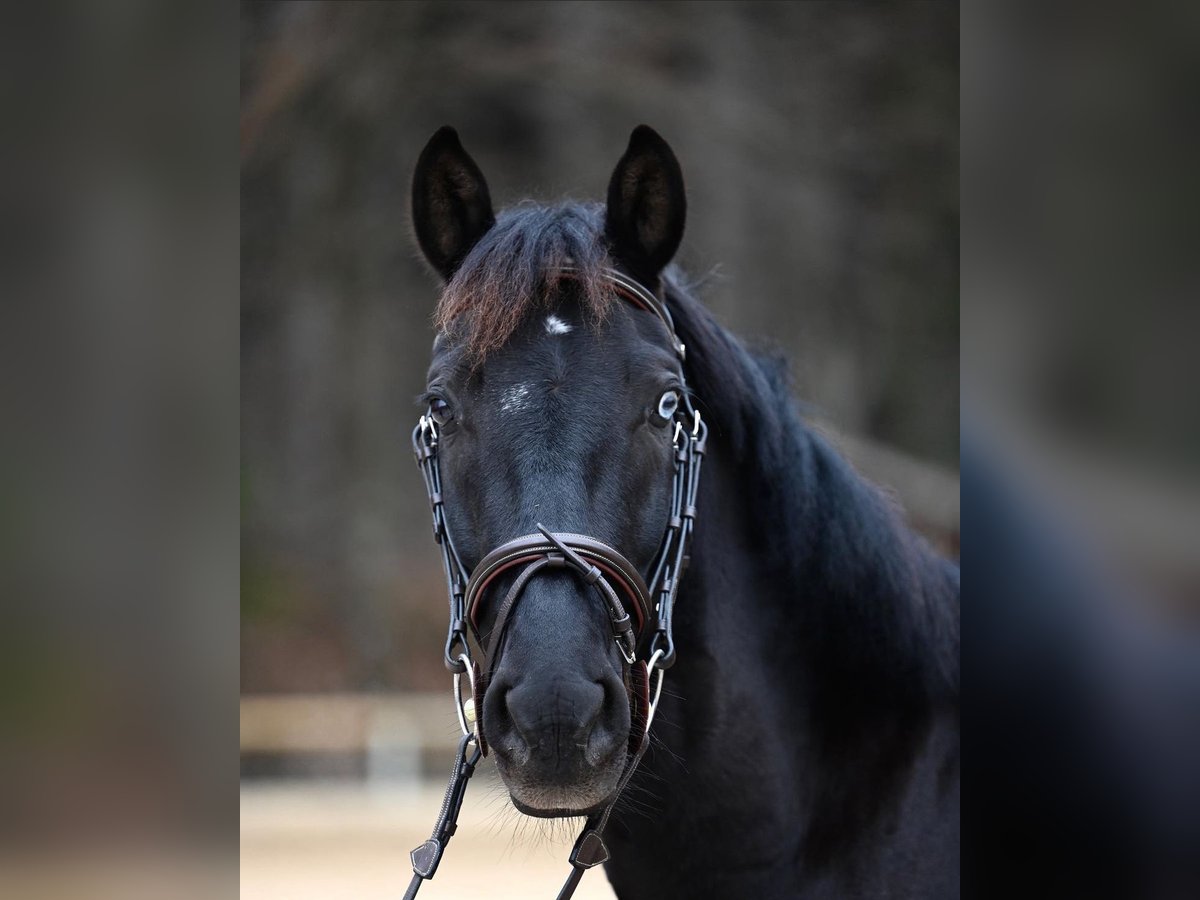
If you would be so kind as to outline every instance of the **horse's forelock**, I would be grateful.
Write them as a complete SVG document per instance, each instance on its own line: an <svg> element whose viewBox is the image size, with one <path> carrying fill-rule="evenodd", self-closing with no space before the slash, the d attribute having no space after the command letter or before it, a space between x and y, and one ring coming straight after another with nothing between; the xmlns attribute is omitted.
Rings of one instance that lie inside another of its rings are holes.
<svg viewBox="0 0 1200 900"><path fill-rule="evenodd" d="M490 231L474 246L443 291L435 316L436 327L454 336L468 358L477 362L505 344L531 310L544 308L563 277L562 267L571 266L570 282L576 286L582 311L596 324L603 320L614 297L604 272L611 264L603 237L603 206L570 203L552 207L525 204L503 211Z"/></svg>

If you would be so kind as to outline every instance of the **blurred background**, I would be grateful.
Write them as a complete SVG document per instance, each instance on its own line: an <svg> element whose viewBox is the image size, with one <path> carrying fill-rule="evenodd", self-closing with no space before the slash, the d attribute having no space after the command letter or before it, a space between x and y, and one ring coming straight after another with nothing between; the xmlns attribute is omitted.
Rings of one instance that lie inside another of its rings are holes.
<svg viewBox="0 0 1200 900"><path fill-rule="evenodd" d="M865 473L896 491L914 522L948 553L956 553L958 524L958 11L955 3L252 3L243 6L241 44L241 367L243 896L327 896L353 877L356 897L401 883L407 850L430 828L456 729L440 655L446 623L442 577L408 440L427 363L437 288L414 249L408 215L409 180L418 153L437 126L453 124L487 176L497 207L524 199L601 198L632 127L645 121L665 136L682 162L689 193L689 222L680 260L722 322L746 338L782 349L791 360L797 395ZM430 893L457 877L506 882L481 861L491 849L453 848ZM503 852L516 825L493 788L491 841ZM547 893L562 874L565 846L545 855ZM481 799L469 796L461 843L484 839L470 819ZM519 867L514 897L537 891Z"/></svg>
<svg viewBox="0 0 1200 900"><path fill-rule="evenodd" d="M969 431L1015 469L1018 479L1102 557L1109 577L1127 582L1124 590L1165 615L1165 621L1200 627L1200 385L1195 343L1200 331L1200 273L1197 269L1200 131L1184 125L1180 111L1200 101L1200 14L1188 7L1145 18L981 3L963 22L963 78L971 93L962 116L964 200L972 215L964 221L962 300L962 413Z"/></svg>

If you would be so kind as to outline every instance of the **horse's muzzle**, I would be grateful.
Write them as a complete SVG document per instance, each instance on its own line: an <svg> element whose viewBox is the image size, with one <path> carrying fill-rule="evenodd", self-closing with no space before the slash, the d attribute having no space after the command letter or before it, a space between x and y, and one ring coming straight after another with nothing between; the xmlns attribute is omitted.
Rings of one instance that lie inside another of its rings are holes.
<svg viewBox="0 0 1200 900"><path fill-rule="evenodd" d="M614 676L593 680L563 675L550 679L526 676L514 685L501 678L490 686L485 701L488 742L496 756L498 768L518 809L527 814L545 816L576 815L601 805L615 789L625 761L628 729L628 704L623 684Z"/></svg>

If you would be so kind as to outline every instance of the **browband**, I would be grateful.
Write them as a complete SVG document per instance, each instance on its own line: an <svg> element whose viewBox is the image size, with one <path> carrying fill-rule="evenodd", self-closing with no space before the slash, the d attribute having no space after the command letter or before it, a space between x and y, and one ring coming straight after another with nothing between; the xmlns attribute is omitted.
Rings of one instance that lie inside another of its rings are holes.
<svg viewBox="0 0 1200 900"><path fill-rule="evenodd" d="M671 315L665 304L652 292L636 281L615 268L608 267L603 270L606 278L611 281L623 297L634 305L657 316L665 326L671 338L672 348L682 360L686 358L686 347L678 338ZM581 269L568 265L559 268L558 273L573 277L581 274Z"/></svg>

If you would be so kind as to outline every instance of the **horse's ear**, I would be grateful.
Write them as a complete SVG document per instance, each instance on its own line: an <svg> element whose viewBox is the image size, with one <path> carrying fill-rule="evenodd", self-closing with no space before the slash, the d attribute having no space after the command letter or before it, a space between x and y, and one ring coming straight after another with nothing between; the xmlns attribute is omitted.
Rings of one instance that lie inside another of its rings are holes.
<svg viewBox="0 0 1200 900"><path fill-rule="evenodd" d="M412 189L412 215L417 240L426 258L447 282L477 241L491 228L495 220L488 188L482 172L463 147L454 128L445 125L433 135L421 153L415 168Z"/></svg>
<svg viewBox="0 0 1200 900"><path fill-rule="evenodd" d="M628 266L636 276L649 280L655 278L673 257L682 239L686 214L686 201L682 173L675 155L662 137L646 125L640 125L632 132L627 149L615 168L608 189L605 233L613 255Z"/></svg>

